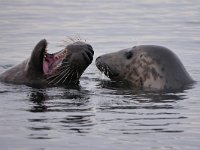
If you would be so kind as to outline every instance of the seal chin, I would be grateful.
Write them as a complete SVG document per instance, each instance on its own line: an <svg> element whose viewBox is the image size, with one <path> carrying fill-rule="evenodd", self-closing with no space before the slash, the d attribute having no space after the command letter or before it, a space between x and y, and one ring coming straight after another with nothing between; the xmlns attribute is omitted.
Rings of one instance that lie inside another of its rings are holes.
<svg viewBox="0 0 200 150"><path fill-rule="evenodd" d="M98 57L96 60L96 65L98 69L102 72L109 78L113 80L115 80L119 79L119 73L108 65L108 64L105 63L100 60L99 59Z"/></svg>

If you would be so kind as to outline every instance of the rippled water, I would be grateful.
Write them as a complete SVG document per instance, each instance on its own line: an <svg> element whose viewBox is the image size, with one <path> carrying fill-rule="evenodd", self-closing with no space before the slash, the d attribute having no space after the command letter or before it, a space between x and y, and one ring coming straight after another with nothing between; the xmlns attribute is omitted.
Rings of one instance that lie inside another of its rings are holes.
<svg viewBox="0 0 200 150"><path fill-rule="evenodd" d="M60 88L36 89L21 85L11 85L0 83L0 148L6 150L15 150L27 149L31 150L80 149L127 149L152 150L159 149L188 150L199 149L200 145L200 95L199 91L200 87L200 20L200 2L197 0L170 0L166 1L156 0L142 0L138 1L134 0L113 0L109 1L105 0L83 0L69 1L61 0L41 1L37 0L27 1L23 0L15 1L0 0L0 72L20 62L29 56L34 46L40 39L45 38L49 41L49 51L52 52L59 50L58 45L69 36L76 38L78 35L92 45L95 51L95 58L102 54L142 44L153 44L166 46L174 51L180 58L190 74L197 82L191 89L186 90L175 93L162 93L154 92L134 91L128 88L122 83L111 82L100 74L93 62L85 72L80 80L80 89L68 89Z"/></svg>

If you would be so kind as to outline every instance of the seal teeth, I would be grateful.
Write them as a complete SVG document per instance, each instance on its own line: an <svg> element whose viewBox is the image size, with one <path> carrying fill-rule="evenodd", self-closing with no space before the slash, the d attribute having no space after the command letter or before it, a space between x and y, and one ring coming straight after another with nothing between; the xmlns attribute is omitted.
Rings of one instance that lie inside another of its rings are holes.
<svg viewBox="0 0 200 150"><path fill-rule="evenodd" d="M47 56L47 51L49 50L45 49L45 50L43 53L45 59Z"/></svg>
<svg viewBox="0 0 200 150"><path fill-rule="evenodd" d="M59 55L58 53L55 58L58 59L64 57L66 55L67 51L68 50L64 49L63 52L62 51Z"/></svg>
<svg viewBox="0 0 200 150"><path fill-rule="evenodd" d="M67 49L65 47L64 51L64 54L67 54Z"/></svg>

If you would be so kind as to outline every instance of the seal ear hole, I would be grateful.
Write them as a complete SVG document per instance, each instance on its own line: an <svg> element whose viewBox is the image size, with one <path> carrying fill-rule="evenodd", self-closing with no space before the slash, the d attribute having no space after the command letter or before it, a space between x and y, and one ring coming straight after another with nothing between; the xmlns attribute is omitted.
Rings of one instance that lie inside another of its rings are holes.
<svg viewBox="0 0 200 150"><path fill-rule="evenodd" d="M126 58L128 59L132 58L133 54L131 51L129 51L125 53Z"/></svg>

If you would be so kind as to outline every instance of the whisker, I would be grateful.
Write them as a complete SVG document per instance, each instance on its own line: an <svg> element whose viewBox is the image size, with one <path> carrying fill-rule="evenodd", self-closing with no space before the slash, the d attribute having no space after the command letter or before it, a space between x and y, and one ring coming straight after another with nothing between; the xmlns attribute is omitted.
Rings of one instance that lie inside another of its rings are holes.
<svg viewBox="0 0 200 150"><path fill-rule="evenodd" d="M65 78L62 83L64 83L69 76L72 71L73 73L73 69Z"/></svg>
<svg viewBox="0 0 200 150"><path fill-rule="evenodd" d="M47 79L47 80L56 76L57 76L65 70L60 69L62 70L60 70L54 75L49 76Z"/></svg>
<svg viewBox="0 0 200 150"><path fill-rule="evenodd" d="M77 80L79 78L79 74L77 70L76 72L77 76Z"/></svg>
<svg viewBox="0 0 200 150"><path fill-rule="evenodd" d="M68 84L71 83L72 79L74 75L74 71L73 74L72 73L69 81Z"/></svg>
<svg viewBox="0 0 200 150"><path fill-rule="evenodd" d="M52 83L58 79L59 79L60 76L66 73L67 73L68 70L69 72L70 68L69 68L65 70L60 73L59 75L49 82L50 83Z"/></svg>
<svg viewBox="0 0 200 150"><path fill-rule="evenodd" d="M107 75L109 78L109 74L110 70L108 66L106 66L107 70Z"/></svg>
<svg viewBox="0 0 200 150"><path fill-rule="evenodd" d="M108 70L111 75L114 75L113 71L108 67Z"/></svg>
<svg viewBox="0 0 200 150"><path fill-rule="evenodd" d="M55 85L59 83L67 74L64 74L66 75L62 75L64 76L62 77L55 83L53 84Z"/></svg>
<svg viewBox="0 0 200 150"><path fill-rule="evenodd" d="M102 68L104 73L106 74L106 68L102 67L104 68Z"/></svg>
<svg viewBox="0 0 200 150"><path fill-rule="evenodd" d="M59 75L59 72L54 75L49 76L46 80L48 80Z"/></svg>
<svg viewBox="0 0 200 150"><path fill-rule="evenodd" d="M68 63L64 64L66 65L62 65L57 68L58 72L56 74L49 77L46 79L49 79L58 75L64 71L65 70L69 68L70 66L70 64Z"/></svg>
<svg viewBox="0 0 200 150"><path fill-rule="evenodd" d="M63 62L61 63L69 66L71 64L68 62Z"/></svg>
<svg viewBox="0 0 200 150"><path fill-rule="evenodd" d="M66 65L62 65L57 67L57 70L62 69L60 70L65 69L71 66L67 64Z"/></svg>
<svg viewBox="0 0 200 150"><path fill-rule="evenodd" d="M79 34L75 35L77 36L77 40L80 41L81 41L81 38Z"/></svg>
<svg viewBox="0 0 200 150"><path fill-rule="evenodd" d="M71 73L71 69L68 69L66 73L65 71L65 75L62 75L64 76L60 78L54 85L57 84L69 74Z"/></svg>
<svg viewBox="0 0 200 150"><path fill-rule="evenodd" d="M73 38L68 36L68 39L72 41L72 42L76 42Z"/></svg>

